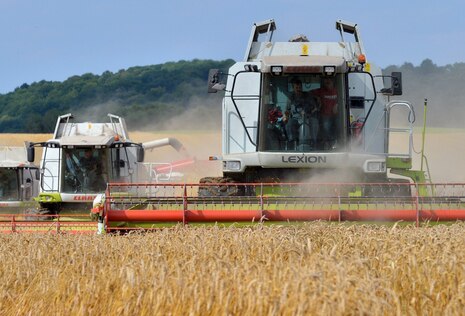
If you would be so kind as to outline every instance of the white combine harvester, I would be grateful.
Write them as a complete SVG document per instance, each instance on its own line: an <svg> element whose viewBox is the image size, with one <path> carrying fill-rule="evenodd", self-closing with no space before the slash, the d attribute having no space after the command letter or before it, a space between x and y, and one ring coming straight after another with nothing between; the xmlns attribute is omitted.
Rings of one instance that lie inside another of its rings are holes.
<svg viewBox="0 0 465 316"><path fill-rule="evenodd" d="M158 164L148 163L143 163L145 150L165 146L171 146L183 156L187 156L185 149L180 142L173 138L168 138L142 143L135 143L130 140L124 119L116 115L108 114L110 121L105 123L79 122L74 122L72 114L66 114L58 118L53 138L45 142L29 143L28 150L28 161L34 161L35 147L43 147L43 152L40 164L40 192L37 199L40 205L39 214L50 214L84 213L90 210L94 199L105 191L108 182L123 183L152 182L169 181L180 174L174 174L170 168L164 168L162 175L158 171L162 169Z"/></svg>
<svg viewBox="0 0 465 316"><path fill-rule="evenodd" d="M39 175L37 166L27 161L26 156L26 147L18 147L0 146L0 212L4 214L9 213L16 213L19 211L23 211L29 208L33 208L35 204L33 197L37 196L38 192Z"/></svg>
<svg viewBox="0 0 465 316"><path fill-rule="evenodd" d="M223 111L223 139L222 146L223 178L204 178L202 183L227 182L247 183L262 182L305 182L312 181L382 183L409 183L409 181L390 177L388 172L409 178L419 184L426 180L423 172L412 170L412 125L414 118L413 108L409 102L390 100L390 96L402 95L401 73L395 72L388 76L382 74L381 69L367 59L357 24L338 20L335 25L342 39L337 42L310 42L305 35L296 36L286 42L272 42L273 34L277 27L273 19L253 25L244 60L235 63L229 70L226 76L214 68L209 75L209 92L225 91L222 107ZM390 152L389 140L393 133L402 133L405 137L406 149L402 152ZM402 128L393 128L389 123L393 111L398 111L405 118ZM300 85L300 95L296 97L295 84ZM346 35L351 35L355 41L346 41ZM214 192L201 192L205 195L217 194Z"/></svg>

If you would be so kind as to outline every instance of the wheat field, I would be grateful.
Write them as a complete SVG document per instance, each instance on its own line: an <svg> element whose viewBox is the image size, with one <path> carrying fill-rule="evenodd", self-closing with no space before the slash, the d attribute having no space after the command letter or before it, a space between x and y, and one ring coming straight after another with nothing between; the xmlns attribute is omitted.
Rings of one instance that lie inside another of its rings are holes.
<svg viewBox="0 0 465 316"><path fill-rule="evenodd" d="M330 315L402 315L406 314L461 315L465 309L465 224L457 223L450 225L427 225L417 228L412 225L373 225L315 222L296 225L284 225L241 227L176 227L143 234L92 236L58 235L0 235L0 314L29 315L47 314L64 315L100 315L104 314L141 315L305 315L313 314ZM427 151L431 153L430 164L434 177L440 181L465 182L465 170L462 162L465 131L450 133L435 133L427 145ZM202 159L220 152L220 136L216 133L159 133L133 132L133 140L141 142L164 137L177 137L195 157ZM21 145L24 140L41 141L48 139L50 135L4 134L0 139L3 145ZM160 160L178 159L177 153L166 148L148 153L149 159ZM208 174L219 173L221 166L213 165Z"/></svg>
<svg viewBox="0 0 465 316"><path fill-rule="evenodd" d="M421 228L392 226L333 224L316 222L299 225L238 227L177 227L149 233L120 236L22 235L0 235L0 309L3 314L32 315L44 314L71 315L307 315L311 314L332 315L401 315L406 314L461 315L465 309L465 244L464 224L442 225Z"/></svg>

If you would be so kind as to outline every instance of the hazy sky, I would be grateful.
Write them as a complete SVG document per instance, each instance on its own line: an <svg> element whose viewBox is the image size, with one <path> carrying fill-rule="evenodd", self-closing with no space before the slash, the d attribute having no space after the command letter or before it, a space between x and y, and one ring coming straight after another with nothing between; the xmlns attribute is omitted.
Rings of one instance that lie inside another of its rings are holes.
<svg viewBox="0 0 465 316"><path fill-rule="evenodd" d="M23 84L43 80L61 81L73 75L79 75L89 72L100 75L105 70L116 71L129 67L163 63L169 61L200 59L243 59L252 23L274 18L278 28L273 39L286 41L294 34L303 33L312 41L337 41L340 37L334 25L338 18L359 24L368 60L382 66L411 62L416 65L426 58L431 58L437 65L442 65L465 61L465 4L464 0L430 1L408 0L370 1L256 0L214 1L172 0L168 1L150 0L0 0L0 93L6 93Z"/></svg>

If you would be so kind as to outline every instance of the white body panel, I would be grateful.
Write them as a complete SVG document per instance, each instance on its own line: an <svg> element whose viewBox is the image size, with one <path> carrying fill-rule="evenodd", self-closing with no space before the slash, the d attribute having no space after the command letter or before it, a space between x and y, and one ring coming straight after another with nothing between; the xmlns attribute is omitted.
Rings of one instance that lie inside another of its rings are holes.
<svg viewBox="0 0 465 316"><path fill-rule="evenodd" d="M234 98L235 96L236 105L254 144L257 140L259 110L260 77L259 73L242 73L238 75L238 79L235 83ZM232 100L229 96L225 96L223 104L223 153L227 154L232 153L239 153L252 152L256 151L256 147L249 139ZM244 70L244 63L238 62L230 69L230 73L235 73ZM231 92L233 85L233 80L228 80L226 90Z"/></svg>
<svg viewBox="0 0 465 316"><path fill-rule="evenodd" d="M251 52L248 61L258 61L265 56L281 56L285 55L294 56L300 56L305 45L308 49L308 56L335 56L342 57L346 60L351 61L355 59L360 54L360 50L355 43L345 42L276 42L253 42L251 48Z"/></svg>
<svg viewBox="0 0 465 316"><path fill-rule="evenodd" d="M60 148L45 148L43 152L43 157L41 161L41 191L45 191L47 192L60 190L59 175L61 169L60 156L61 151Z"/></svg>
<svg viewBox="0 0 465 316"><path fill-rule="evenodd" d="M84 203L82 202L88 203L93 202L97 195L98 194L77 194L61 193L61 198L63 202L74 203Z"/></svg>
<svg viewBox="0 0 465 316"><path fill-rule="evenodd" d="M254 152L256 153L236 154L229 154L226 160L241 161L241 169L235 172L244 172L247 167L254 166L260 166L264 168L284 168L297 169L301 168L326 169L339 169L354 168L363 170L367 161L384 161L385 155L378 155L362 153L352 153L348 152L334 153L284 153Z"/></svg>

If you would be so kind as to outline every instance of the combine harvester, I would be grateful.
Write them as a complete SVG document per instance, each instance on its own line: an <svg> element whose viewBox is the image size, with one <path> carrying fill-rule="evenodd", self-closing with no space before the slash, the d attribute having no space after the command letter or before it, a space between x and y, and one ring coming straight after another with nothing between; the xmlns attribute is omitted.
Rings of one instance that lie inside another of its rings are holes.
<svg viewBox="0 0 465 316"><path fill-rule="evenodd" d="M32 198L38 195L39 179L39 170L37 166L32 163L27 161L26 157L26 147L20 147L0 146L0 231L4 230L11 231L11 227L19 217L23 217L23 215L18 217L19 214L25 214L36 208L37 204Z"/></svg>
<svg viewBox="0 0 465 316"><path fill-rule="evenodd" d="M36 196L33 207L28 208L26 214L16 214L2 220L11 223L4 225L7 231L70 231L75 232L82 231L95 232L97 214L89 215L94 200L105 192L108 182L129 183L164 183L182 179L182 174L175 170L194 163L193 159L188 157L186 150L179 141L173 138L168 138L141 143L135 143L130 140L124 119L108 113L109 123L75 122L71 113L58 118L53 138L45 142L27 143L27 161L19 169L19 163L4 165L12 169L1 169L15 177L15 182L8 180L11 185L20 183L17 179L33 180L35 185L28 197ZM183 159L173 163L144 163L145 151L169 145L174 148ZM43 147L40 169L32 169L36 147ZM26 175L25 170L40 171L40 178ZM24 192L16 188L15 198ZM127 196L133 195L131 190L120 194ZM8 209L11 214L11 203L7 203Z"/></svg>
<svg viewBox="0 0 465 316"><path fill-rule="evenodd" d="M209 72L209 92L225 91L222 107L223 119L222 157L214 157L223 163L223 177L209 177L202 179L200 184L174 184L166 186L154 184L110 184L106 192L104 207L101 211L108 231L116 229L123 223L130 223L137 227L147 227L145 223L268 221L322 220L341 221L345 220L364 221L376 220L437 221L461 220L465 218L465 184L431 184L423 170L412 170L414 108L409 102L390 99L403 93L401 73L395 72L388 76L383 76L380 68L368 61L357 24L337 20L336 27L342 39L338 42L310 42L305 35L296 36L288 42L271 42L276 25L273 19L253 25L244 60L233 65L226 75L215 69ZM390 152L390 139L393 132L403 136L406 145L405 152ZM401 128L391 127L391 117L394 112L401 114L404 121ZM122 194L129 191L136 193L129 197ZM354 41L346 41L346 36L353 36Z"/></svg>
<svg viewBox="0 0 465 316"><path fill-rule="evenodd" d="M124 119L116 115L108 114L110 121L106 123L74 122L72 114L66 114L58 118L53 138L45 142L37 143L30 143L28 149L28 161L34 161L35 157L34 147L44 147L40 167L41 174L40 185L40 192L37 200L40 204L41 210L51 215L60 214L86 213L90 210L93 200L100 194L104 192L109 182L135 183L142 182L154 182L158 183L161 179L167 181L171 176L172 168L161 174L156 172L162 168L156 163L144 163L145 151L164 146L171 146L185 158L187 157L187 152L180 142L173 138L169 138L142 143L135 143L130 140Z"/></svg>
<svg viewBox="0 0 465 316"><path fill-rule="evenodd" d="M0 213L3 214L14 212L26 211L27 209L34 208L36 204L33 199L38 193L39 174L37 166L27 161L26 156L26 147L18 147L0 146Z"/></svg>

